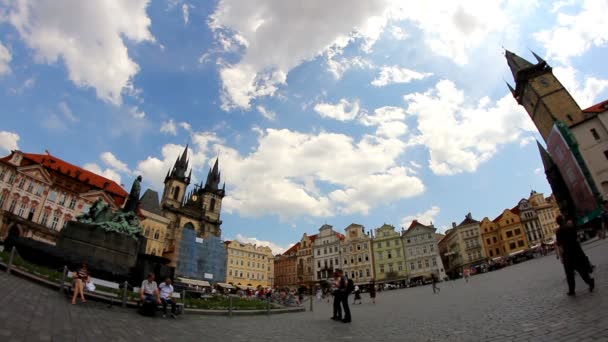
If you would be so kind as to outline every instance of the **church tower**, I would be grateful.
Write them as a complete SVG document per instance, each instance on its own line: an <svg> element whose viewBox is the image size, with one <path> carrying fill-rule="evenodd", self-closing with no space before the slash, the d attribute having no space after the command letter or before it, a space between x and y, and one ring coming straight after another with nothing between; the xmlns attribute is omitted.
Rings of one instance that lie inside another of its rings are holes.
<svg viewBox="0 0 608 342"><path fill-rule="evenodd" d="M517 102L524 107L534 122L546 143L555 121L558 120L564 123L569 127L583 121L585 117L581 109L570 94L553 74L552 69L547 62L534 53L533 54L538 63L534 64L507 50L505 56L515 82L515 88L508 84L509 88Z"/></svg>
<svg viewBox="0 0 608 342"><path fill-rule="evenodd" d="M220 224L221 224L220 216L222 200L225 195L225 182L221 188L219 188L221 177L219 169L219 158L217 158L212 169L210 167L205 184L201 192L205 214L209 221L215 223L209 226L209 232L217 236L221 234Z"/></svg>
<svg viewBox="0 0 608 342"><path fill-rule="evenodd" d="M161 207L169 206L175 208L181 208L184 202L186 189L190 183L192 169L187 176L186 174L189 164L188 155L188 146L187 144L183 152L177 159L172 169L169 170L164 182L165 185L161 202Z"/></svg>

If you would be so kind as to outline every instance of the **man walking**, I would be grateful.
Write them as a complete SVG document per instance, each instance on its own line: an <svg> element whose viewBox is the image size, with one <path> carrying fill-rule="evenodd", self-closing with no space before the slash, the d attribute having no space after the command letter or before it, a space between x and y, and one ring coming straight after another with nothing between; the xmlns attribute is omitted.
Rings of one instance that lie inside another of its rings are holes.
<svg viewBox="0 0 608 342"><path fill-rule="evenodd" d="M588 274L592 271L589 261L577 239L576 227L571 220L566 221L561 215L556 218L559 227L556 233L556 242L557 246L556 253L563 263L568 285L568 291L567 295L571 296L575 296L575 283L574 272L577 271L585 283L588 284L590 293L594 290L595 282L593 278Z"/></svg>
<svg viewBox="0 0 608 342"><path fill-rule="evenodd" d="M342 270L337 270L340 278L340 287L339 285L340 299L344 313L344 318L341 322L347 323L351 323L351 315L348 300L348 295L352 292L354 288L354 284L352 280L349 280Z"/></svg>
<svg viewBox="0 0 608 342"><path fill-rule="evenodd" d="M440 288L437 285L438 280L436 275L434 274L436 273L432 273L431 278L432 276L432 286L433 292L434 294L440 292Z"/></svg>
<svg viewBox="0 0 608 342"><path fill-rule="evenodd" d="M331 292L334 297L333 306L333 314L331 318L332 320L341 321L342 319L341 301L341 297L340 286L341 278L337 270L334 275L334 285ZM329 296L328 301L329 303Z"/></svg>

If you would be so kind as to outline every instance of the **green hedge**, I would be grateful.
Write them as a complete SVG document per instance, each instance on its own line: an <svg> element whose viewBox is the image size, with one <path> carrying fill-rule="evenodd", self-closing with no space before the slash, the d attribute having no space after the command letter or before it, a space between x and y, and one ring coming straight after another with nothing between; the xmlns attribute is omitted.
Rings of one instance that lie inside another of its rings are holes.
<svg viewBox="0 0 608 342"><path fill-rule="evenodd" d="M200 299L186 298L184 302L186 308L218 310L229 310L229 298L222 296L216 296L206 300ZM255 299L242 299L232 297L232 307L236 310L263 310L267 308L266 302Z"/></svg>

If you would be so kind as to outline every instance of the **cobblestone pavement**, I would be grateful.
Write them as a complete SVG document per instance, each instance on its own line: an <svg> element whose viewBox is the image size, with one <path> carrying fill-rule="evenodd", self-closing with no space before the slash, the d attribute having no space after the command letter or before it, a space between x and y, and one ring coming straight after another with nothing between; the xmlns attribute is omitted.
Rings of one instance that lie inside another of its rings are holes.
<svg viewBox="0 0 608 342"><path fill-rule="evenodd" d="M265 316L225 317L185 315L176 320L141 317L131 309L109 308L101 303L90 302L73 306L64 296L35 284L4 273L0 274L0 285L3 291L0 300L0 341L197 341L204 340L227 341L431 341L608 341L608 240L590 243L585 248L592 262L597 265L594 275L597 283L595 292L591 294L577 276L578 292L575 298L566 296L566 284L563 270L554 255L536 259L497 271L472 277L468 284L461 280L440 284L441 293L434 296L430 286L380 292L374 306L365 293L363 305L352 306L353 323L347 324L330 321L330 304L314 301L314 312Z"/></svg>

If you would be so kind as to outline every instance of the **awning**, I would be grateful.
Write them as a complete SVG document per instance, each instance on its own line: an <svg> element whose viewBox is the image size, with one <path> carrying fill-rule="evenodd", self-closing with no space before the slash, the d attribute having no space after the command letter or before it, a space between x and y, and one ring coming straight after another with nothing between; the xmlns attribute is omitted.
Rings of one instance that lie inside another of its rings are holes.
<svg viewBox="0 0 608 342"><path fill-rule="evenodd" d="M206 281L193 279L181 277L176 278L181 282L189 285L206 287L210 287L210 283Z"/></svg>
<svg viewBox="0 0 608 342"><path fill-rule="evenodd" d="M247 290L248 288L248 286L242 285L236 285L237 288L243 290Z"/></svg>
<svg viewBox="0 0 608 342"><path fill-rule="evenodd" d="M530 249L535 249L540 247L541 246L540 242L539 244L537 244L533 246L530 247Z"/></svg>
<svg viewBox="0 0 608 342"><path fill-rule="evenodd" d="M236 289L231 284L223 283L217 283L215 284L223 288L230 289Z"/></svg>
<svg viewBox="0 0 608 342"><path fill-rule="evenodd" d="M492 259L490 259L494 262L501 260L503 257L501 256L497 257L496 257Z"/></svg>
<svg viewBox="0 0 608 342"><path fill-rule="evenodd" d="M515 256L521 254L525 252L525 250L519 250L521 251L514 252L509 254L509 256L512 256L510 257Z"/></svg>

